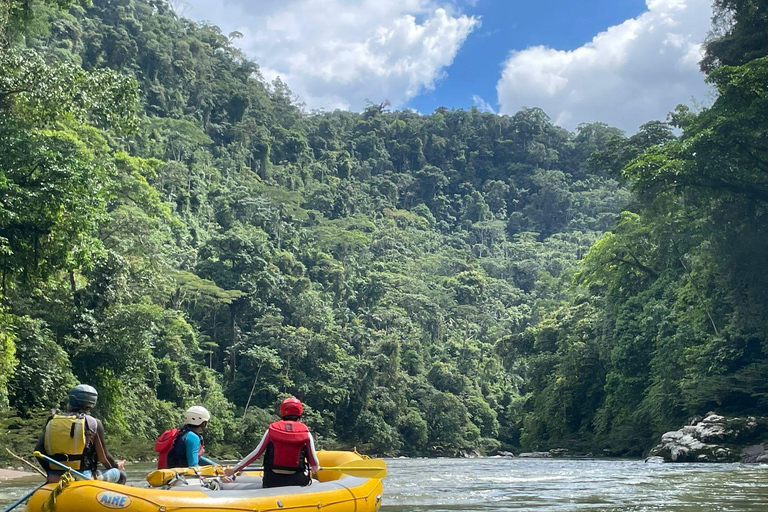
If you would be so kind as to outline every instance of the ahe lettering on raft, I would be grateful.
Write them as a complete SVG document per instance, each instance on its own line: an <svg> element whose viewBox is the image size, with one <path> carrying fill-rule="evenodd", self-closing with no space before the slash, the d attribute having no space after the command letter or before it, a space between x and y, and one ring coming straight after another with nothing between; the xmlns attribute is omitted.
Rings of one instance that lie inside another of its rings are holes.
<svg viewBox="0 0 768 512"><path fill-rule="evenodd" d="M98 494L96 498L100 504L108 508L124 508L128 507L131 503L131 499L129 496L107 491L105 491Z"/></svg>

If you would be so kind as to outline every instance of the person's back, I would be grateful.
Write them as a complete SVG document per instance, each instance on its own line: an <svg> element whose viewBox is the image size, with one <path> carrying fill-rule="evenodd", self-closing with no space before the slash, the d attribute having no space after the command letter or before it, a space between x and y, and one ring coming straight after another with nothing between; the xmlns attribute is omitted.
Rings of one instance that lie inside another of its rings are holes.
<svg viewBox="0 0 768 512"><path fill-rule="evenodd" d="M311 435L307 427L299 421L299 416L288 415L268 426L269 439L264 456L264 487L274 487L292 485L299 485L304 486L310 484L310 476L307 470L307 462Z"/></svg>
<svg viewBox="0 0 768 512"><path fill-rule="evenodd" d="M172 468L176 468L196 466L200 465L201 456L204 449L204 442L202 434L207 425L210 420L210 413L205 407L199 406L192 406L184 414L184 418L186 423L177 433L170 450L167 454L166 467Z"/></svg>
<svg viewBox="0 0 768 512"><path fill-rule="evenodd" d="M71 390L68 397L69 404L66 412L55 411L44 427L35 449L71 468L96 479L124 484L128 477L123 469L124 461L115 461L106 449L104 428L101 422L88 414L96 404L99 395L93 387L81 384ZM42 459L39 464L46 470L49 482L57 482L64 470ZM104 473L96 470L100 461L107 469Z"/></svg>
<svg viewBox="0 0 768 512"><path fill-rule="evenodd" d="M280 408L281 420L271 424L256 449L233 468L226 469L225 473L228 477L243 470L263 454L264 458L264 472L263 487L304 486L311 484L311 475L308 470L308 465L314 471L319 470L319 465L312 436L308 428L299 420L303 412L303 407L300 401L291 396L282 402Z"/></svg>

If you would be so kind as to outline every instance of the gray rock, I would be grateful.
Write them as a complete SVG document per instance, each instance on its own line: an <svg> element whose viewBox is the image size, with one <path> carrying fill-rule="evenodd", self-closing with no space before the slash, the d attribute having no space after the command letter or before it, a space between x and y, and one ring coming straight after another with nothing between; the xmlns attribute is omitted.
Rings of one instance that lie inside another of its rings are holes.
<svg viewBox="0 0 768 512"><path fill-rule="evenodd" d="M725 422L725 417L716 414L716 413L711 412L698 424L721 424Z"/></svg>
<svg viewBox="0 0 768 512"><path fill-rule="evenodd" d="M756 445L749 446L743 449L742 455L751 456L758 456L765 452L765 444L758 444Z"/></svg>
<svg viewBox="0 0 768 512"><path fill-rule="evenodd" d="M524 452L526 453L522 453L518 456L521 458L550 458L553 456L548 452Z"/></svg>
<svg viewBox="0 0 768 512"><path fill-rule="evenodd" d="M768 453L765 444L758 444L744 448L741 453L741 463L768 463Z"/></svg>
<svg viewBox="0 0 768 512"><path fill-rule="evenodd" d="M497 455L505 457L514 457L514 454L510 452L506 451L499 451L498 450Z"/></svg>
<svg viewBox="0 0 768 512"><path fill-rule="evenodd" d="M764 445L753 444L768 437L768 419L752 417L742 418L729 418L711 412L702 418L695 418L679 430L668 432L662 435L661 442L650 451L650 455L663 457L666 461L677 462L731 462L740 460L744 462L756 462L765 452ZM750 441L754 446L749 446Z"/></svg>
<svg viewBox="0 0 768 512"><path fill-rule="evenodd" d="M727 448L721 447L715 450L715 457L717 461L721 461L725 462L733 460L733 454L731 450Z"/></svg>
<svg viewBox="0 0 768 512"><path fill-rule="evenodd" d="M685 435L682 430L678 431L674 431L668 432L662 435L662 443L668 443L677 441Z"/></svg>

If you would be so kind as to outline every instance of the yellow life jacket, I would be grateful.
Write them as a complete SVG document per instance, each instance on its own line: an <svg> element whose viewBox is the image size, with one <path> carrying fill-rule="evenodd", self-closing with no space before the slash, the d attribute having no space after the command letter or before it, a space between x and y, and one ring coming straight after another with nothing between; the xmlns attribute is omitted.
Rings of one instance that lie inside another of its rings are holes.
<svg viewBox="0 0 768 512"><path fill-rule="evenodd" d="M84 452L88 443L90 430L85 414L57 413L46 423L44 438L44 445L46 453L52 458L76 470L80 470Z"/></svg>

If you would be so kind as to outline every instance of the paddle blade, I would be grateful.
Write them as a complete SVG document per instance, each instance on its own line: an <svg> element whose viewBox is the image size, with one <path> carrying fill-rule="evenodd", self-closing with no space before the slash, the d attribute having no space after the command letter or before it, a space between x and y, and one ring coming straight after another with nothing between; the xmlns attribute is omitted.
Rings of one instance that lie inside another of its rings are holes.
<svg viewBox="0 0 768 512"><path fill-rule="evenodd" d="M385 478L387 474L385 461L380 459L371 459L367 460L358 460L349 462L339 466L327 467L322 467L319 471L337 471L352 476L367 478L375 478L380 479Z"/></svg>

